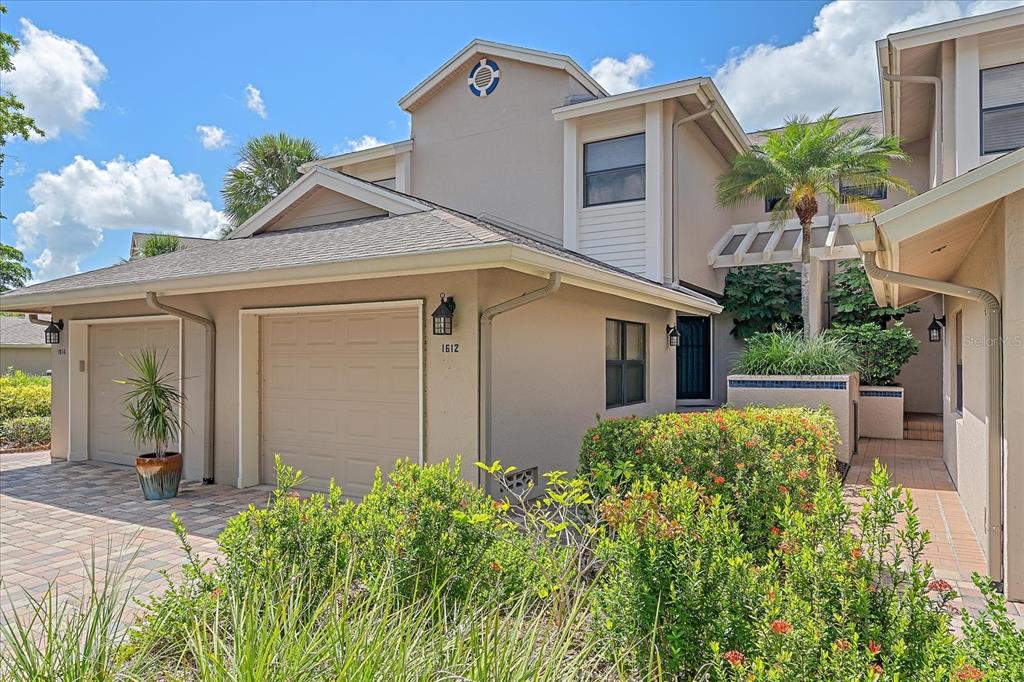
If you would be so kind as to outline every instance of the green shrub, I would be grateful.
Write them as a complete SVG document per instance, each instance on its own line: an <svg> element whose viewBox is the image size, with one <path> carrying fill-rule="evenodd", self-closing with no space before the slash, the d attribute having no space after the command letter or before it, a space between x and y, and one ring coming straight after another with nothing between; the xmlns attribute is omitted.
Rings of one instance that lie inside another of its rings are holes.
<svg viewBox="0 0 1024 682"><path fill-rule="evenodd" d="M724 309L733 316L734 326L731 333L739 339L746 339L757 333L799 329L802 325L800 305L800 274L788 264L775 264L734 269L726 274L723 302Z"/></svg>
<svg viewBox="0 0 1024 682"><path fill-rule="evenodd" d="M47 416L30 416L26 417L18 417L0 421L0 448L17 448L50 443L51 433L51 418Z"/></svg>
<svg viewBox="0 0 1024 682"><path fill-rule="evenodd" d="M858 359L852 347L841 338L827 335L821 335L808 338L801 334L780 332L755 335L748 340L734 367L734 373L754 375L832 375L850 373L859 370Z"/></svg>
<svg viewBox="0 0 1024 682"><path fill-rule="evenodd" d="M0 375L0 422L20 417L48 417L51 412L51 383L50 378L45 376L27 375L19 370L12 373Z"/></svg>
<svg viewBox="0 0 1024 682"><path fill-rule="evenodd" d="M897 308L878 306L863 266L859 259L852 259L841 262L833 279L828 295L835 309L833 323L845 325L858 325L867 323L884 324L893 319L900 320L907 314L917 312L920 308L915 304Z"/></svg>
<svg viewBox="0 0 1024 682"><path fill-rule="evenodd" d="M536 574L533 544L507 514L508 505L494 500L476 485L465 480L459 474L459 459L452 465L447 461L423 467L401 460L386 479L378 471L374 486L357 508L352 525L352 539L358 549L357 574L366 579L385 573L392 575L395 591L405 599L436 592L455 602L471 596L481 599L519 594L528 590Z"/></svg>
<svg viewBox="0 0 1024 682"><path fill-rule="evenodd" d="M606 566L593 598L595 634L614 652L636 651L633 673L644 680L656 665L680 679L694 679L705 673L713 680L833 680L870 679L873 664L898 679L934 679L950 663L952 647L945 610L954 593L931 579L931 569L920 561L927 534L920 530L912 501L877 468L861 514L853 524L837 478L824 480L807 508L788 501L771 512L777 526L767 558L759 561L752 555L721 497L687 479L654 486L650 480L636 484L623 498L609 498L600 509L608 530L600 552Z"/></svg>
<svg viewBox="0 0 1024 682"><path fill-rule="evenodd" d="M842 340L851 345L857 357L861 384L867 386L887 386L892 384L903 367L918 351L919 344L910 330L903 326L902 322L897 322L887 329L883 329L876 323L846 326L842 325L833 326L825 335Z"/></svg>
<svg viewBox="0 0 1024 682"><path fill-rule="evenodd" d="M644 478L658 484L687 477L706 487L709 494L722 496L737 520L748 547L761 555L769 545L775 524L773 510L791 497L798 505L808 503L835 461L831 443L837 440L835 421L826 409L748 407L744 409L722 409L711 412L679 414L671 413L649 418L629 418L603 421L586 432L582 441L579 474L591 481L595 497L604 498Z"/></svg>

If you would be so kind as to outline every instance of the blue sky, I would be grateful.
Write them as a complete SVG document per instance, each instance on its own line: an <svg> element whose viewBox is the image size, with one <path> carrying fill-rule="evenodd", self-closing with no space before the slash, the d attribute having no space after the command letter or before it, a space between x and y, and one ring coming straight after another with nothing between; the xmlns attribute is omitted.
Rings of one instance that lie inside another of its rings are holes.
<svg viewBox="0 0 1024 682"><path fill-rule="evenodd" d="M219 181L247 136L282 130L314 139L324 153L337 153L368 136L386 143L408 137L408 118L395 102L474 37L568 54L588 70L607 57L601 73L621 87L639 87L701 75L713 75L745 127L772 125L792 113L819 113L838 105L846 114L876 107L877 91L869 53L871 41L890 31L999 7L988 0L981 3L825 3L820 2L592 3L253 3L11 2L2 28L25 42L16 75L2 84L30 104L29 111L55 132L42 141L9 143L0 208L9 219L0 224L3 242L21 244L39 279L110 265L126 255L132 228L198 234L212 227L220 210ZM778 72L798 63L810 64L796 84ZM265 114L247 103L247 85L259 90ZM197 126L208 126L207 149Z"/></svg>

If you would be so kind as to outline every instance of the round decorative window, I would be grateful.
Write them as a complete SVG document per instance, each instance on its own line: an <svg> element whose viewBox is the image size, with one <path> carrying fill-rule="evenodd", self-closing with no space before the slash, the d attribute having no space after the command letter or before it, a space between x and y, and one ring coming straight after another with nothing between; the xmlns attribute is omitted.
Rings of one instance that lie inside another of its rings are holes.
<svg viewBox="0 0 1024 682"><path fill-rule="evenodd" d="M470 72L468 79L469 90L475 95L479 97L485 97L493 93L498 84L500 75L499 68L497 64L492 60L484 58L475 64Z"/></svg>

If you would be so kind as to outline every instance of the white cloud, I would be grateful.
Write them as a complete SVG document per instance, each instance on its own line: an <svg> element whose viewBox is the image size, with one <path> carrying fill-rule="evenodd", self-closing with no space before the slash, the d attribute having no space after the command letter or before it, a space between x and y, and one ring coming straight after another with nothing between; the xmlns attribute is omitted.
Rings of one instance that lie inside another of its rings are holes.
<svg viewBox="0 0 1024 682"><path fill-rule="evenodd" d="M346 138L346 152L358 151L375 147L385 144L384 142L374 136L365 134L355 140Z"/></svg>
<svg viewBox="0 0 1024 682"><path fill-rule="evenodd" d="M246 107L255 113L263 119L267 119L267 112L265 104L262 97L261 91L251 84L248 84L245 89L246 95Z"/></svg>
<svg viewBox="0 0 1024 682"><path fill-rule="evenodd" d="M214 150L222 148L229 144L230 140L225 130L217 126L211 125L197 125L196 130L200 136L200 141L204 149L210 150Z"/></svg>
<svg viewBox="0 0 1024 682"><path fill-rule="evenodd" d="M41 280L77 273L82 259L95 252L103 238L103 231L109 229L140 229L192 236L215 236L226 222L224 216L207 201L202 180L195 174L176 174L168 161L156 155L150 155L133 162L119 157L99 165L80 156L57 172L38 173L28 193L34 207L14 217L18 248L38 255L33 262L36 276Z"/></svg>
<svg viewBox="0 0 1024 682"><path fill-rule="evenodd" d="M874 42L887 34L1021 4L1022 0L1003 2L987 0L970 4L923 0L896 2L868 2L860 0L838 0L822 7L814 20L813 30L796 42L785 45L762 43L748 48L728 60L716 73L714 79L733 111L747 130L755 130L780 125L786 118L800 114L816 116L838 107L840 113L849 114L878 109L879 91Z"/></svg>
<svg viewBox="0 0 1024 682"><path fill-rule="evenodd" d="M617 94L639 88L653 66L653 62L646 56L638 53L629 55L624 62L613 57L604 57L596 61L589 70L590 75L611 94Z"/></svg>
<svg viewBox="0 0 1024 682"><path fill-rule="evenodd" d="M22 35L21 48L13 57L14 71L4 75L4 89L16 94L25 106L25 113L35 119L37 125L46 133L46 138L33 135L32 140L41 141L58 138L62 132L80 130L88 112L102 108L102 103L94 87L107 76L107 70L98 57L90 48L78 42L38 28L27 19L21 18Z"/></svg>

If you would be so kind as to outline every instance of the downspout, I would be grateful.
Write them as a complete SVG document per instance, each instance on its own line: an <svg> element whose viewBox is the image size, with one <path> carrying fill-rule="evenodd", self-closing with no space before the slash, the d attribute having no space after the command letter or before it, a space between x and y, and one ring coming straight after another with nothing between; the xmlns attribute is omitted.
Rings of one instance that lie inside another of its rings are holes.
<svg viewBox="0 0 1024 682"><path fill-rule="evenodd" d="M942 175L942 81L940 77L932 76L904 75L890 73L887 67L883 67L881 76L883 80L889 82L927 84L933 85L935 91L933 124L934 128L933 139L933 157L935 165L935 172L931 184L931 188L941 184Z"/></svg>
<svg viewBox="0 0 1024 682"><path fill-rule="evenodd" d="M155 292L146 292L146 301L150 308L202 325L206 330L206 362L205 389L205 408L206 406L204 438L203 484L210 484L214 482L214 446L215 396L216 348L216 325L211 319L167 305L159 301Z"/></svg>
<svg viewBox="0 0 1024 682"><path fill-rule="evenodd" d="M484 463L489 466L492 462L491 435L490 423L492 390L492 320L499 315L544 298L558 291L561 285L562 274L558 272L550 272L548 283L543 287L487 308L481 312L479 323L479 402L478 440L483 452ZM482 471L478 471L478 485L490 486L489 479L484 480Z"/></svg>
<svg viewBox="0 0 1024 682"><path fill-rule="evenodd" d="M672 191L671 222L670 228L671 238L671 282L678 285L680 278L678 271L676 237L676 222L678 199L678 183L675 172L677 165L678 154L677 131L683 125L709 115L717 110L717 102L713 101L704 109L681 118L673 124L671 146Z"/></svg>
<svg viewBox="0 0 1024 682"><path fill-rule="evenodd" d="M987 324L986 354L987 358L988 384L987 408L989 417L988 432L988 481L990 509L988 514L989 552L991 578L998 583L1003 582L1003 495L1002 450L1003 426L1001 369L1002 365L1001 322L1001 306L996 296L985 290L883 269L877 265L875 252L865 253L864 262L865 270L869 277L885 282L904 285L932 292L978 302L984 305Z"/></svg>

